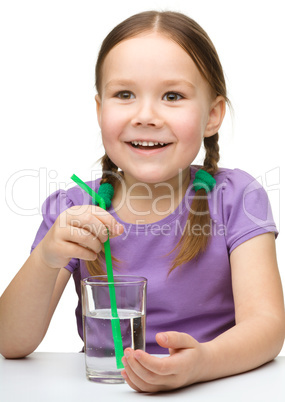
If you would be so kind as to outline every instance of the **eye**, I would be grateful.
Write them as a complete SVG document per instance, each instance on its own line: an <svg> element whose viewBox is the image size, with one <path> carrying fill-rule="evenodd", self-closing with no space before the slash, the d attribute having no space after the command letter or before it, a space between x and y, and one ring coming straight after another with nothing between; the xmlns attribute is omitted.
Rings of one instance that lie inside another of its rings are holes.
<svg viewBox="0 0 285 402"><path fill-rule="evenodd" d="M177 93L173 92L169 92L167 93L163 96L163 100L169 101L170 102L174 102L179 100L183 98L183 96Z"/></svg>
<svg viewBox="0 0 285 402"><path fill-rule="evenodd" d="M119 98L120 99L125 100L129 100L134 98L134 94L132 92L128 91L121 91L119 92L118 92L115 96Z"/></svg>

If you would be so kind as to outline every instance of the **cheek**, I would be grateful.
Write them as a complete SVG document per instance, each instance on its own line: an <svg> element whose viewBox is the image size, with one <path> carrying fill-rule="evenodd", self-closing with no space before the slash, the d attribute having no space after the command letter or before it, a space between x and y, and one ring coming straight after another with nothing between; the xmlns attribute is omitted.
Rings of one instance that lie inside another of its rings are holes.
<svg viewBox="0 0 285 402"><path fill-rule="evenodd" d="M120 129L120 114L118 113L114 113L114 111L111 112L109 109L104 109L101 115L101 127L102 137L111 138L109 137L114 137L116 134Z"/></svg>
<svg viewBox="0 0 285 402"><path fill-rule="evenodd" d="M175 131L177 135L179 135L181 141L184 142L194 142L196 141L201 142L199 141L203 138L204 130L204 126L200 117L195 114L188 113L190 114L186 115L183 115L179 116L176 120L175 127Z"/></svg>

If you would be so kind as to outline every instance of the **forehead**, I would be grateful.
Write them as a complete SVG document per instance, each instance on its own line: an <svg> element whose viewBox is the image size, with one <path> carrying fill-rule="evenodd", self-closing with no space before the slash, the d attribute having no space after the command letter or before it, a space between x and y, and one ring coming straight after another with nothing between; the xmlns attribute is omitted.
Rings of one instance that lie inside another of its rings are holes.
<svg viewBox="0 0 285 402"><path fill-rule="evenodd" d="M109 81L115 79L133 79L144 78L154 80L186 79L190 80L195 85L200 85L205 84L204 80L192 59L181 46L166 36L160 33L153 32L151 33L145 33L140 35L123 41L116 45L107 55L103 64L102 74L103 73L102 81L103 87Z"/></svg>

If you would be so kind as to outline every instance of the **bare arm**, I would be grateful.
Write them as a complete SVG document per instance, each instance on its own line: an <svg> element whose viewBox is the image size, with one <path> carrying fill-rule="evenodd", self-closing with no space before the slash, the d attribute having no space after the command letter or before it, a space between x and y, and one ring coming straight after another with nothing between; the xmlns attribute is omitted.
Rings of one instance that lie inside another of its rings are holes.
<svg viewBox="0 0 285 402"><path fill-rule="evenodd" d="M156 340L162 347L169 348L170 356L160 359L139 350L126 349L123 361L125 368L122 373L126 378L129 385L136 390L152 392L177 388L195 383L232 375L253 369L271 360L278 355L282 347L285 333L285 324L284 303L281 282L278 270L276 258L274 234L268 233L256 237L238 246L231 254L232 280L236 314L236 325L213 340L204 344L200 344L188 334L173 332L157 334Z"/></svg>
<svg viewBox="0 0 285 402"><path fill-rule="evenodd" d="M255 368L273 359L279 354L284 341L285 325L284 302L281 283L276 260L274 234L265 234L256 237L244 243L235 249L231 255L232 278L236 317L236 326L218 337L208 344L213 358L212 373L208 374L210 379L238 373Z"/></svg>
<svg viewBox="0 0 285 402"><path fill-rule="evenodd" d="M57 304L70 277L70 273L64 268L73 257L86 260L94 260L107 238L106 226L110 227L108 232L113 236L120 234L124 228L116 226L116 221L110 214L98 207L84 205L81 212L78 207L72 207L62 213L43 239L34 250L23 266L0 298L0 353L7 358L16 358L23 357L33 352L40 343L44 337Z"/></svg>
<svg viewBox="0 0 285 402"><path fill-rule="evenodd" d="M7 358L18 358L23 357L33 352L41 342L47 330L54 311L65 287L70 277L70 273L65 269L53 269L39 262L38 249L36 248L27 260L1 297L0 302L0 351L3 356Z"/></svg>

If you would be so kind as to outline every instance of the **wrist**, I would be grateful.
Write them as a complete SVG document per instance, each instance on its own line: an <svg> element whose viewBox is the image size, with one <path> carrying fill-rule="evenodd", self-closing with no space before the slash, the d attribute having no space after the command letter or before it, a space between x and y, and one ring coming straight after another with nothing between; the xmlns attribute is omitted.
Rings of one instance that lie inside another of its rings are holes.
<svg viewBox="0 0 285 402"><path fill-rule="evenodd" d="M211 341L209 342L201 343L200 346L201 350L200 357L200 362L199 366L200 368L197 374L197 383L199 382L203 382L212 380L217 377L215 377L215 365L216 367L215 360L215 355L213 345Z"/></svg>
<svg viewBox="0 0 285 402"><path fill-rule="evenodd" d="M61 267L57 267L53 266L45 259L42 248L41 243L39 243L37 247L32 251L31 255L34 259L36 268L39 269L41 269L43 271L49 272L57 275Z"/></svg>

